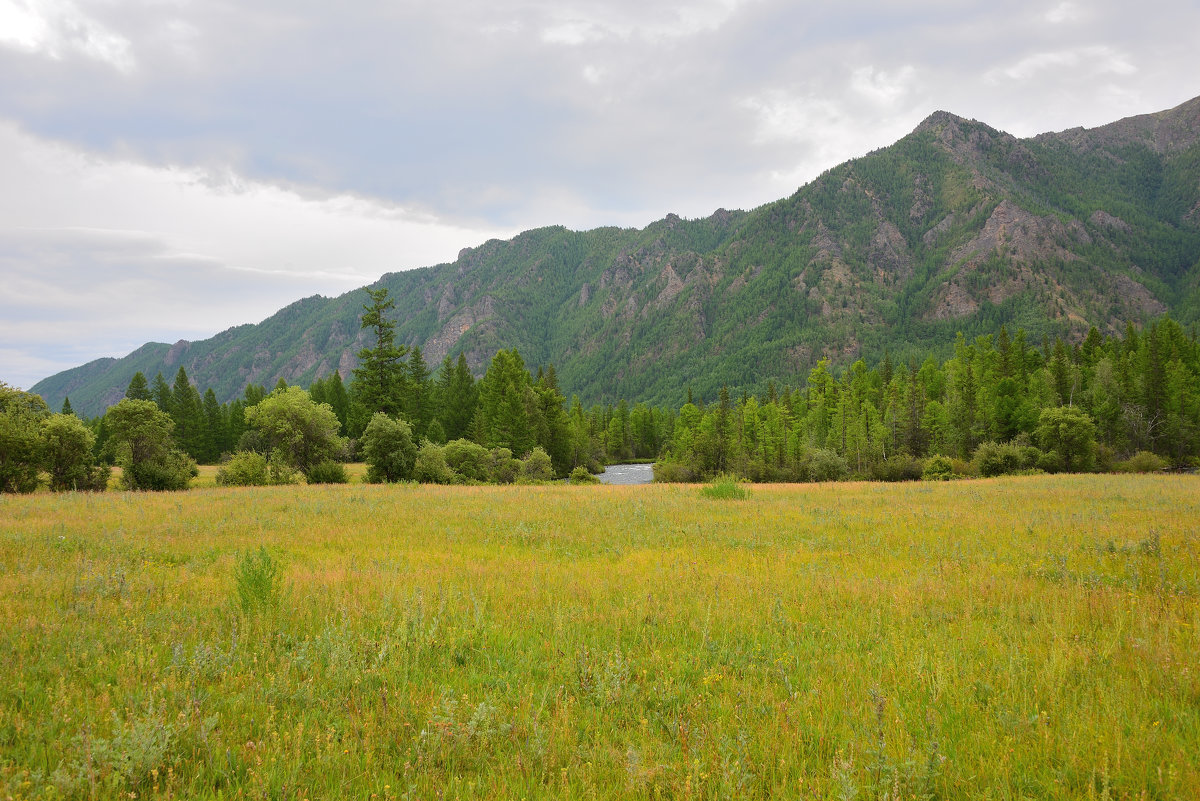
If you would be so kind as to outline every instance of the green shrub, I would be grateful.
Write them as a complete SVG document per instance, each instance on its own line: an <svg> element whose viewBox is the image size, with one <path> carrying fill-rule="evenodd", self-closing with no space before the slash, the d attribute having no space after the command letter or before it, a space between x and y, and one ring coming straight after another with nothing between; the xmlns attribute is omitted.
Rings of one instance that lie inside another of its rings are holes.
<svg viewBox="0 0 1200 801"><path fill-rule="evenodd" d="M710 499L727 500L742 500L748 497L748 492L744 485L735 477L726 475L716 477L711 483L700 488L700 495Z"/></svg>
<svg viewBox="0 0 1200 801"><path fill-rule="evenodd" d="M699 477L694 467L686 463L667 460L654 463L652 467L655 482L666 483L695 483Z"/></svg>
<svg viewBox="0 0 1200 801"><path fill-rule="evenodd" d="M521 478L526 481L533 482L541 482L553 480L554 474L551 458L543 448L538 445L521 463Z"/></svg>
<svg viewBox="0 0 1200 801"><path fill-rule="evenodd" d="M831 450L821 449L814 449L807 452L804 457L803 473L807 480L816 482L837 481L846 478L849 474L849 467L846 460Z"/></svg>
<svg viewBox="0 0 1200 801"><path fill-rule="evenodd" d="M256 552L248 552L239 556L234 571L236 591L241 608L248 613L259 609L276 607L279 603L280 589L278 582L278 567L264 546Z"/></svg>
<svg viewBox="0 0 1200 801"><path fill-rule="evenodd" d="M599 478L588 471L583 465L574 468L569 475L568 482L573 485L597 484L601 483Z"/></svg>
<svg viewBox="0 0 1200 801"><path fill-rule="evenodd" d="M270 483L276 485L298 484L301 480L300 473L291 463L284 454L278 451L272 451L267 460Z"/></svg>
<svg viewBox="0 0 1200 801"><path fill-rule="evenodd" d="M458 439L447 443L441 449L444 460L451 470L463 479L479 482L486 482L491 480L491 466L493 458L489 451L477 443L464 439Z"/></svg>
<svg viewBox="0 0 1200 801"><path fill-rule="evenodd" d="M914 481L922 479L922 466L921 462L905 453L899 453L873 464L870 470L870 477L874 480L887 482Z"/></svg>
<svg viewBox="0 0 1200 801"><path fill-rule="evenodd" d="M1021 449L1013 444L1002 444L988 441L980 444L976 450L971 463L973 472L983 477L991 477L1016 473L1026 467Z"/></svg>
<svg viewBox="0 0 1200 801"><path fill-rule="evenodd" d="M443 452L443 448L427 440L422 442L415 459L413 471L413 476L416 481L424 483L445 484L452 484L459 483L459 477L448 465Z"/></svg>
<svg viewBox="0 0 1200 801"><path fill-rule="evenodd" d="M216 474L216 483L221 486L264 486L271 483L267 459L257 452L251 451L239 451L230 457L228 461L219 468Z"/></svg>
<svg viewBox="0 0 1200 801"><path fill-rule="evenodd" d="M417 448L413 441L411 427L406 421L392 418L382 413L376 413L368 423L360 440L361 453L368 467L366 481L373 483L394 482L412 478L417 452Z"/></svg>
<svg viewBox="0 0 1200 801"><path fill-rule="evenodd" d="M929 481L939 480L943 481L957 478L954 468L954 463L950 458L942 455L935 455L926 459L923 469L922 476L922 480Z"/></svg>
<svg viewBox="0 0 1200 801"><path fill-rule="evenodd" d="M1128 459L1116 463L1115 468L1117 472L1128 473L1149 473L1163 471L1169 466L1167 461L1161 457L1149 451L1139 451Z"/></svg>
<svg viewBox="0 0 1200 801"><path fill-rule="evenodd" d="M306 476L307 484L347 484L349 480L345 467L341 462L330 460L324 460L317 463L310 468Z"/></svg>
<svg viewBox="0 0 1200 801"><path fill-rule="evenodd" d="M199 472L195 462L185 454L177 450L172 450L157 459L122 464L122 484L125 489L159 491L174 491L187 489L189 483Z"/></svg>
<svg viewBox="0 0 1200 801"><path fill-rule="evenodd" d="M497 447L488 452L488 463L487 480L500 484L510 484L514 483L521 471L521 462L513 457L509 448Z"/></svg>

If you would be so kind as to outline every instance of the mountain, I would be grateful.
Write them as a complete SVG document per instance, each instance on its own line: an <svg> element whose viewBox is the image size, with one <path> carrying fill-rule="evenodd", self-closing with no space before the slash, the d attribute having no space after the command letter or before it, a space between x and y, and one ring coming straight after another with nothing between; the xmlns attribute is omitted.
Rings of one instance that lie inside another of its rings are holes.
<svg viewBox="0 0 1200 801"><path fill-rule="evenodd" d="M1001 324L1024 327L1033 343L1054 334L1077 340L1093 325L1107 333L1169 313L1186 325L1200 318L1200 102L1199 97L1170 111L1022 139L945 112L936 112L896 144L835 167L785 199L745 212L720 210L706 219L687 220L671 215L640 230L604 228L579 233L555 226L462 250L454 263L386 275L379 280L396 301L397 340L421 346L431 367L462 350L478 374L498 348L518 348L528 364L555 364L562 387L590 402L620 397L677 404L690 386L699 397L712 398L721 387L761 389L769 379L796 386L819 359L879 358L887 348L896 360L947 350L957 334L993 333ZM171 378L181 364L201 387L212 386L223 401L239 394L247 383L305 382L338 368L346 378L364 341L358 318L366 294L359 290L336 298L312 297L295 302L262 323L231 328L206 341L147 344L122 359L102 359L45 379L32 388L55 408L67 394L78 412L92 416L120 398L134 371Z"/></svg>

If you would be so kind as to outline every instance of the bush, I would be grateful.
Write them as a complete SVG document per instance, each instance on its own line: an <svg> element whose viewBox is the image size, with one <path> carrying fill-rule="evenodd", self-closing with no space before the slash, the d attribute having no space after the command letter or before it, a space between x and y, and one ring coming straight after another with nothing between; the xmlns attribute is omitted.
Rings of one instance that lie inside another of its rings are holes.
<svg viewBox="0 0 1200 801"><path fill-rule="evenodd" d="M1167 461L1161 457L1149 451L1139 451L1128 459L1116 463L1115 468L1118 472L1127 473L1150 473L1165 470L1169 466Z"/></svg>
<svg viewBox="0 0 1200 801"><path fill-rule="evenodd" d="M1021 449L1012 444L1001 444L991 441L980 444L976 450L971 463L973 472L983 477L991 477L1016 473L1026 467Z"/></svg>
<svg viewBox="0 0 1200 801"><path fill-rule="evenodd" d="M189 483L199 472L195 462L180 451L173 450L158 459L122 464L122 488L129 490L171 491L186 490Z"/></svg>
<svg viewBox="0 0 1200 801"><path fill-rule="evenodd" d="M849 466L845 459L830 450L822 449L814 449L807 452L804 457L804 467L803 472L809 481L821 482L842 480L849 475Z"/></svg>
<svg viewBox="0 0 1200 801"><path fill-rule="evenodd" d="M278 605L280 593L277 582L278 566L272 559L265 547L260 547L258 551L245 553L239 557L234 570L235 585L241 608L249 613L260 608L272 608Z"/></svg>
<svg viewBox="0 0 1200 801"><path fill-rule="evenodd" d="M552 480L554 476L551 458L543 448L538 445L521 463L521 478L526 481L533 482L542 482Z"/></svg>
<svg viewBox="0 0 1200 801"><path fill-rule="evenodd" d="M929 481L941 480L939 481L951 480L957 478L954 469L954 463L950 458L942 455L935 455L926 459L923 469L922 476L922 480Z"/></svg>
<svg viewBox="0 0 1200 801"><path fill-rule="evenodd" d="M571 472L568 478L568 482L573 485L578 485L597 484L601 483L599 478L591 473L583 466L577 466Z"/></svg>
<svg viewBox="0 0 1200 801"><path fill-rule="evenodd" d="M872 480L889 482L914 481L922 479L922 466L921 462L905 453L900 453L873 464L870 471Z"/></svg>
<svg viewBox="0 0 1200 801"><path fill-rule="evenodd" d="M415 459L413 473L414 480L424 483L447 484L459 483L459 477L448 465L443 452L443 448L427 440L422 442Z"/></svg>
<svg viewBox="0 0 1200 801"><path fill-rule="evenodd" d="M666 483L695 483L699 477L696 470L691 465L681 462L667 460L654 463L652 467L655 482Z"/></svg>
<svg viewBox="0 0 1200 801"><path fill-rule="evenodd" d="M710 484L701 487L700 492L702 497L721 500L744 500L748 495L748 491L736 477L725 475L716 477Z"/></svg>
<svg viewBox="0 0 1200 801"><path fill-rule="evenodd" d="M274 485L300 484L301 477L299 472L283 454L277 451L272 451L267 460L270 483Z"/></svg>
<svg viewBox="0 0 1200 801"><path fill-rule="evenodd" d="M42 447L43 465L50 478L50 489L54 491L105 491L111 471L107 468L97 466L93 455L95 436L75 415L63 414L54 414L42 420Z"/></svg>
<svg viewBox="0 0 1200 801"><path fill-rule="evenodd" d="M239 451L230 457L228 461L219 468L216 474L216 483L221 486L264 486L271 483L267 459L257 452L251 451Z"/></svg>
<svg viewBox="0 0 1200 801"><path fill-rule="evenodd" d="M417 452L417 448L413 441L411 427L406 421L392 418L382 413L376 413L367 424L360 441L361 452L368 467L367 481L373 483L394 482L412 478Z"/></svg>
<svg viewBox="0 0 1200 801"><path fill-rule="evenodd" d="M451 470L463 479L479 482L487 482L492 478L491 471L493 456L482 446L467 439L457 439L442 446L441 451L445 462Z"/></svg>
<svg viewBox="0 0 1200 801"><path fill-rule="evenodd" d="M345 484L349 482L349 478L346 472L345 467L341 462L330 460L324 460L312 466L306 476L307 484Z"/></svg>
<svg viewBox="0 0 1200 801"><path fill-rule="evenodd" d="M1060 470L1071 472L1085 472L1091 470L1095 462L1097 446L1095 438L1095 423L1083 410L1072 406L1042 409L1036 432L1040 447L1046 452L1055 454L1054 462Z"/></svg>
<svg viewBox="0 0 1200 801"><path fill-rule="evenodd" d="M521 462L513 457L511 452L508 448L498 447L489 451L488 480L501 484L511 484L515 482L521 470Z"/></svg>

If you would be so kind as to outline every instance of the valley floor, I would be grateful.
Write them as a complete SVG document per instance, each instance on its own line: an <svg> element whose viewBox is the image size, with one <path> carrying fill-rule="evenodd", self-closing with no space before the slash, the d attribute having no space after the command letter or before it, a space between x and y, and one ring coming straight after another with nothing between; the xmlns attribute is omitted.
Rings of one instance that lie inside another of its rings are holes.
<svg viewBox="0 0 1200 801"><path fill-rule="evenodd" d="M463 487L362 485L194 489L185 493L3 496L0 505L0 798L605 798L1196 798L1200 784L1200 478L1193 476L1033 476L943 483L752 486L745 500L709 500L695 486Z"/></svg>

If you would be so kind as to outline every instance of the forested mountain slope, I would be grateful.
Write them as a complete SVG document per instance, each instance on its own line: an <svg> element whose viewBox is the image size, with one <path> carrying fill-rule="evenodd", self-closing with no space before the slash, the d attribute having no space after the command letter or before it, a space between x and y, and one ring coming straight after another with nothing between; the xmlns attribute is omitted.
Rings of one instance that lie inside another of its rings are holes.
<svg viewBox="0 0 1200 801"><path fill-rule="evenodd" d="M478 373L498 348L517 348L530 364L555 363L562 387L590 402L622 397L676 405L688 390L710 399L722 385L761 389L770 379L795 385L822 356L840 364L855 356L879 357L888 348L896 361L929 349L948 351L957 331L973 334L1023 326L1032 343L1054 334L1077 340L1093 325L1108 333L1169 313L1188 326L1200 317L1200 103L1200 97L1169 111L1122 120L1106 126L1019 139L976 122L938 111L896 144L833 168L789 197L747 212L718 211L707 219L685 220L671 215L641 230L605 228L580 233L553 226L463 250L454 263L386 275L379 281L396 301L397 339L421 347L430 366L461 350ZM146 345L122 359L103 359L53 376L32 387L54 408L68 394L76 411L93 416L120 398L134 371L171 377L181 364L200 386L212 386L222 400L234 397L250 382L272 386L279 377L300 385L338 368L346 378L364 341L358 323L365 292L300 300L259 324L235 327L205 341Z"/></svg>

